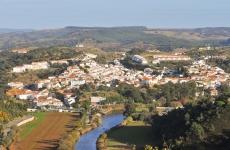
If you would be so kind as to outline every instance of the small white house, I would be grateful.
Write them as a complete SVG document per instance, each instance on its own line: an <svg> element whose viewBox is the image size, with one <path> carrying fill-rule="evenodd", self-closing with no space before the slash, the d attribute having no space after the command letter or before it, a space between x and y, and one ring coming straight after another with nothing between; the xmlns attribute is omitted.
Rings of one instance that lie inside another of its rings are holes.
<svg viewBox="0 0 230 150"><path fill-rule="evenodd" d="M102 101L107 99L103 97L91 97L91 103L92 105L96 105L100 104L101 100Z"/></svg>

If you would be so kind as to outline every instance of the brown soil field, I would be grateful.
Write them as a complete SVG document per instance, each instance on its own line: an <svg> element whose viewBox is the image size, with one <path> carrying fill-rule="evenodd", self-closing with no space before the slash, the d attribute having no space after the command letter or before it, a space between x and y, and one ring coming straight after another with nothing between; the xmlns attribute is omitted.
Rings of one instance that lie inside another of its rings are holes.
<svg viewBox="0 0 230 150"><path fill-rule="evenodd" d="M44 120L29 133L25 138L17 140L8 148L11 150L52 150L57 149L58 144L59 140L63 134L69 131L75 127L76 123L80 118L78 113L49 113Z"/></svg>

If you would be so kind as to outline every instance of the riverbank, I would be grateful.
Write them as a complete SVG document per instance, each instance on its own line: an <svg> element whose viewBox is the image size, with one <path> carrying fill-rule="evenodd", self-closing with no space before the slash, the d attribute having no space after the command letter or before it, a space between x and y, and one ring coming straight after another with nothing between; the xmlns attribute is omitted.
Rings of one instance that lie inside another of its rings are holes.
<svg viewBox="0 0 230 150"><path fill-rule="evenodd" d="M107 130L108 130L114 126L121 123L124 119L124 117L121 113L119 114L112 114L104 116L102 116L102 125L97 128L81 136L78 142L76 143L75 150L84 150L82 149L91 150L96 150L96 142L100 134L101 134Z"/></svg>
<svg viewBox="0 0 230 150"><path fill-rule="evenodd" d="M103 115L107 115L113 113L123 113L125 109L124 108L124 104L118 104L116 105L110 105L100 111L101 114Z"/></svg>
<svg viewBox="0 0 230 150"><path fill-rule="evenodd" d="M62 136L60 140L59 139L59 144L57 150L70 149L71 146L74 150L74 145L77 143L80 138L80 136L96 128L101 125L101 116L99 115L95 115L93 118L92 123L90 125L86 125L82 127L81 125L84 123L85 119L85 117L81 118L81 119L82 120L78 121L77 125L72 131L68 132ZM80 127L78 124L80 123Z"/></svg>
<svg viewBox="0 0 230 150"><path fill-rule="evenodd" d="M112 132L122 127L123 126L127 125L128 122L126 118L124 121L123 121L119 124L111 128L100 135L96 142L96 146L97 150L102 150L106 148L105 140L106 140L108 133Z"/></svg>

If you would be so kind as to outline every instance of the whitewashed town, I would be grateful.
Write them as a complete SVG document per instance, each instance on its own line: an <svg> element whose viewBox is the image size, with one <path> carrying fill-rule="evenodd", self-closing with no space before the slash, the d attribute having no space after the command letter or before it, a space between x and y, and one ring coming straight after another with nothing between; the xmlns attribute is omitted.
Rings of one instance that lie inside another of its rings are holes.
<svg viewBox="0 0 230 150"><path fill-rule="evenodd" d="M146 85L150 86L168 83L169 82L175 83L194 82L196 83L197 87L203 87L203 89L211 88L211 95L214 96L218 95L219 93L218 89L222 83L229 83L229 74L225 73L224 70L218 67L205 64L205 59L193 61L191 65L185 67L190 75L191 76L186 78L181 75L178 77L168 77L163 75L168 74L177 74L179 70L169 70L166 68L163 70L157 70L161 73L157 75L152 74L153 70L150 68L146 68L142 71L136 71L129 69L125 68L118 60L114 60L114 64L98 64L92 59L97 57L97 55L91 54L84 54L84 57L80 59L80 58L71 59L71 61L80 61L79 66L77 65L67 67L67 70L57 76L51 76L46 79L40 79L35 81L36 89L44 89L41 91L33 91L25 88L25 85L21 82L11 82L7 84L13 88L13 90L18 89L14 96L18 99L32 100L34 106L44 107L45 106L53 106L57 108L61 107L65 105L68 106L75 102L76 97L72 97L72 89L79 88L80 85L87 84L95 84L95 86L104 85L109 87L112 86L120 86L114 81L124 82L128 84L132 84L136 87ZM62 64L63 63L68 64L68 60L54 60L49 62L34 62L31 64L25 64L22 66L17 66L11 69L15 73L25 72L26 70L49 69L50 66L49 63L53 64L58 63ZM163 60L192 60L189 56L178 54L163 54L159 55L153 55L152 64L159 63ZM65 95L64 103L60 100L55 98L55 94L50 92L50 89L57 89L61 93ZM146 59L138 55L134 55L132 58L133 61L144 64L148 63ZM97 105L101 101L107 99L100 97L91 97L91 104ZM197 92L196 96L202 95L205 93L203 92ZM87 72L82 69L87 68Z"/></svg>

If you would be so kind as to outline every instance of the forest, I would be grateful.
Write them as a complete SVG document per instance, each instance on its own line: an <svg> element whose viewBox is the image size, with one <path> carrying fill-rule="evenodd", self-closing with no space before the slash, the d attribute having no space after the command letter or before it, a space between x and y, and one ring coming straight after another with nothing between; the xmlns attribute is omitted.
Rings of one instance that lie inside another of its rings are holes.
<svg viewBox="0 0 230 150"><path fill-rule="evenodd" d="M189 103L182 108L173 110L166 115L161 116L153 115L151 119L153 132L152 131L153 139L157 142L158 146L162 148L179 149L186 149L190 150L195 149L208 149L213 150L218 149L220 150L229 149L229 144L228 140L230 136L229 120L230 118L229 112L230 108L230 104L227 99L223 99L219 100L218 97L215 102L205 101L199 101L197 105L193 105L189 104ZM223 95L220 97L224 97Z"/></svg>

